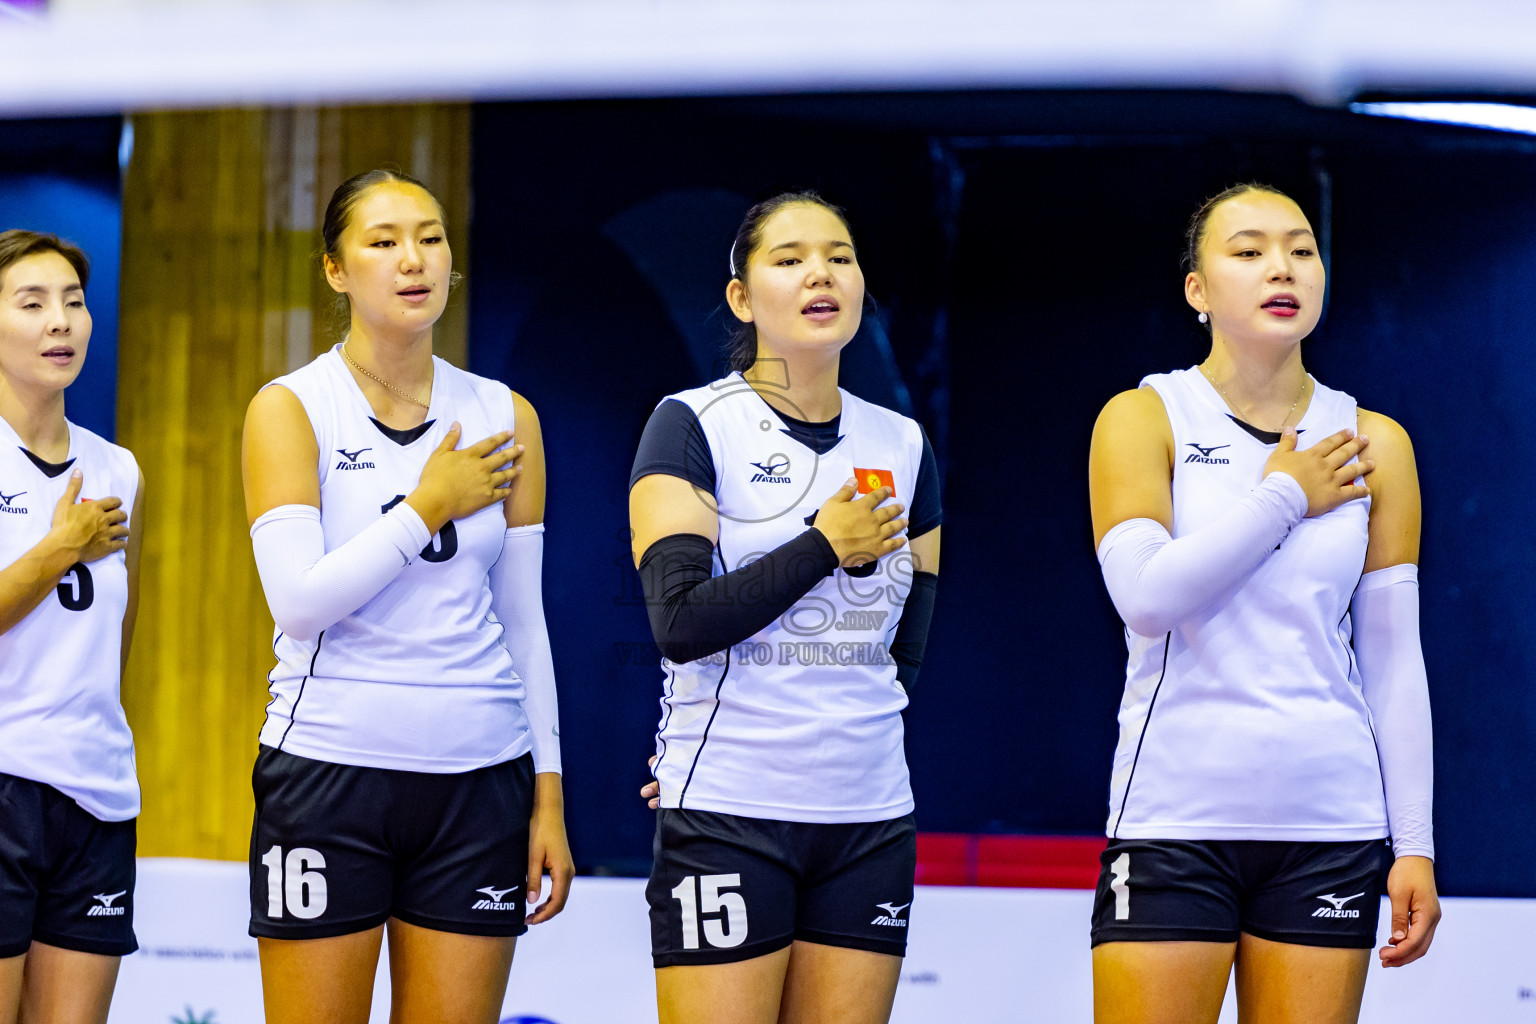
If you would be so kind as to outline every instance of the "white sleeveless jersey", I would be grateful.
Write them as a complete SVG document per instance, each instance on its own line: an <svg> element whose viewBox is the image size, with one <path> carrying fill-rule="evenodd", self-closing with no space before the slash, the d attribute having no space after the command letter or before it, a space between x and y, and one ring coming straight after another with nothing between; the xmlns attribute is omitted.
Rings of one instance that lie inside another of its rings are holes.
<svg viewBox="0 0 1536 1024"><path fill-rule="evenodd" d="M905 548L878 561L869 577L856 578L839 569L821 581L776 621L726 653L682 664L666 661L655 773L661 785L661 805L789 821L829 823L885 820L911 812L913 805L904 755L901 711L908 702L887 651L913 578L911 558ZM720 533L712 567L715 575L738 568L805 532L808 519L858 470L894 487L895 500L910 506L924 445L916 422L841 391L840 442L822 456L786 434L783 422L737 373L712 384L672 396L695 411L714 462Z"/></svg>
<svg viewBox="0 0 1536 1024"><path fill-rule="evenodd" d="M1108 835L1120 838L1346 841L1381 838L1388 833L1383 788L1370 717L1350 643L1349 605L1367 555L1368 497L1300 522L1255 572L1229 594L1160 637L1141 637L1126 630L1129 658L1112 779ZM1219 395L1197 368L1146 377L1168 412L1176 454L1172 482L1175 539L1194 533L1225 513L1256 485L1275 446L1263 443L1233 421ZM1298 426L1302 448L1358 423L1354 398L1315 383L1314 395Z"/></svg>
<svg viewBox="0 0 1536 1024"><path fill-rule="evenodd" d="M138 816L140 805L132 736L120 700L122 624L129 596L125 555L121 551L85 565L77 563L48 596L17 625L0 635L0 772L53 786L101 821L124 821ZM0 418L0 565L12 565L50 531L54 509L70 482L70 470L50 478L26 456L21 438ZM133 454L70 422L68 457L82 474L81 499L118 497L135 530L131 515L140 473Z"/></svg>
<svg viewBox="0 0 1536 1024"><path fill-rule="evenodd" d="M500 555L506 526L500 503L445 525L429 546L375 597L309 642L277 632L274 647L279 662L269 678L271 697L259 742L297 755L336 763L427 772L462 772L516 758L532 748L523 702L524 687L502 642L502 627L492 614L488 572ZM318 443L321 517L327 551L345 544L416 487L424 464L456 419L463 426L461 448L514 425L512 398L505 385L467 373L436 357L427 431L408 445L397 444L372 421L372 411L336 347L299 370L273 381L295 393L306 411Z"/></svg>

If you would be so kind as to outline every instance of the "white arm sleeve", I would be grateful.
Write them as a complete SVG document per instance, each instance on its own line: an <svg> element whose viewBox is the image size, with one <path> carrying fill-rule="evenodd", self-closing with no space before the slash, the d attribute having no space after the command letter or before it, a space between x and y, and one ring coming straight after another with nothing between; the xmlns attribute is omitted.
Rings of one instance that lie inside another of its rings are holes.
<svg viewBox="0 0 1536 1024"><path fill-rule="evenodd" d="M296 639L308 641L373 598L431 541L431 535L418 513L403 501L335 550L327 552L319 508L300 504L278 506L258 518L250 529L258 571L271 613L279 629Z"/></svg>
<svg viewBox="0 0 1536 1024"><path fill-rule="evenodd" d="M493 612L504 627L504 642L525 688L524 708L530 724L535 773L562 772L559 737L558 704L551 649L545 621L542 598L543 523L506 530L501 555L489 573Z"/></svg>
<svg viewBox="0 0 1536 1024"><path fill-rule="evenodd" d="M1147 637L1158 637L1207 606L1251 575L1307 512L1307 496L1295 479L1282 472L1273 472L1223 516L1199 530L1176 540L1156 521L1139 517L1117 524L1103 538L1097 552L1106 584L1114 605L1131 632Z"/></svg>
<svg viewBox="0 0 1536 1024"><path fill-rule="evenodd" d="M1418 572L1414 564L1398 564L1363 575L1352 600L1353 644L1378 750L1394 854L1434 857L1432 826L1432 729L1427 677L1420 641Z"/></svg>

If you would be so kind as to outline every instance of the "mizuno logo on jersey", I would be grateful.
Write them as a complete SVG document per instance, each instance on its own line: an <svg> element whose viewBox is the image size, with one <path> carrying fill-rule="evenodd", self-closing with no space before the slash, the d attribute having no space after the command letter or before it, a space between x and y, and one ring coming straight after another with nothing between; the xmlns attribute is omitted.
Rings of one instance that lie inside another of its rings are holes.
<svg viewBox="0 0 1536 1024"><path fill-rule="evenodd" d="M24 506L17 507L12 505L12 501L28 492L19 492L7 496L0 492L0 513L21 514L29 514L29 509Z"/></svg>
<svg viewBox="0 0 1536 1024"><path fill-rule="evenodd" d="M126 912L126 908L122 906L113 906L114 901L128 892L124 890L114 894L96 894L92 898L100 902L100 906L91 906L87 912L87 916L123 916Z"/></svg>
<svg viewBox="0 0 1536 1024"><path fill-rule="evenodd" d="M1185 463L1210 464L1219 464L1223 465L1231 463L1229 458L1212 458L1212 452L1231 446L1226 444L1214 446L1203 446L1192 442L1185 445L1196 450L1195 454L1188 455L1184 461Z"/></svg>
<svg viewBox="0 0 1536 1024"><path fill-rule="evenodd" d="M792 482L789 476L790 461L787 456L780 454L775 454L763 462L750 462L758 471L751 476L749 482L777 484L788 484Z"/></svg>
<svg viewBox="0 0 1536 1024"><path fill-rule="evenodd" d="M488 886L475 890L487 895L490 899L481 899L474 902L470 909L477 910L509 911L522 910L518 901L503 902L504 897L509 893L515 892L520 886L499 889Z"/></svg>
<svg viewBox="0 0 1536 1024"><path fill-rule="evenodd" d="M359 457L365 452L372 448L363 448L352 452L342 449L337 450L344 460L337 463L336 469L344 471L370 469L376 468L375 463L370 461L358 462Z"/></svg>
<svg viewBox="0 0 1536 1024"><path fill-rule="evenodd" d="M1316 898L1330 904L1330 906L1317 908L1311 916L1318 918L1360 918L1360 911L1356 909L1344 909L1346 904L1364 895L1364 892L1345 897L1338 897L1330 893Z"/></svg>
<svg viewBox="0 0 1536 1024"><path fill-rule="evenodd" d="M870 923L876 926L907 928L908 920L901 919L900 914L910 907L910 903L898 905L889 903L881 904L876 904L876 908L884 912L875 917Z"/></svg>

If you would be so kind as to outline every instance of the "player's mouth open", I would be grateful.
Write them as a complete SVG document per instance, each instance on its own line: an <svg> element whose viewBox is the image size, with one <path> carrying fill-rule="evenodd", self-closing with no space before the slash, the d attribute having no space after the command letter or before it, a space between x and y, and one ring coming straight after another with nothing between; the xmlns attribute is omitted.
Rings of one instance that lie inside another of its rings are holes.
<svg viewBox="0 0 1536 1024"><path fill-rule="evenodd" d="M1288 317L1296 316L1300 309L1299 301L1293 296L1287 294L1274 296L1265 302L1261 307L1274 315Z"/></svg>
<svg viewBox="0 0 1536 1024"><path fill-rule="evenodd" d="M66 346L55 346L42 353L43 358L61 364L68 363L75 356L75 351L72 347Z"/></svg>
<svg viewBox="0 0 1536 1024"><path fill-rule="evenodd" d="M840 307L834 300L826 298L819 298L806 305L802 310L803 315L815 321L822 322L832 319L840 312Z"/></svg>
<svg viewBox="0 0 1536 1024"><path fill-rule="evenodd" d="M407 289L400 290L397 294L408 301L419 302L424 301L431 293L431 289L425 286L415 286Z"/></svg>

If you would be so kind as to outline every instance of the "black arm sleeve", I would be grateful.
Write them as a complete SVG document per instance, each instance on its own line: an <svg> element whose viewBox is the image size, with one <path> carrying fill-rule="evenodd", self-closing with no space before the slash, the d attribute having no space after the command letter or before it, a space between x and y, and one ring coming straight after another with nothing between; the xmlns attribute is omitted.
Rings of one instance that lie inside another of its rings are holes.
<svg viewBox="0 0 1536 1024"><path fill-rule="evenodd" d="M938 578L936 574L919 570L914 572L910 591L888 652L897 664L897 679L909 695L915 683L925 651L927 637L935 602Z"/></svg>
<svg viewBox="0 0 1536 1024"><path fill-rule="evenodd" d="M919 468L907 516L909 523L907 533L909 539L915 539L941 525L943 517L939 474L933 450L924 430L922 436L923 449Z"/></svg>
<svg viewBox="0 0 1536 1024"><path fill-rule="evenodd" d="M751 563L718 577L712 576L712 543L701 535L685 533L670 535L655 542L642 554L639 570L653 633L661 652L672 662L685 662L713 655L747 639L777 619L821 580L837 569L838 560L830 544L819 530L811 528Z"/></svg>
<svg viewBox="0 0 1536 1024"><path fill-rule="evenodd" d="M711 494L715 493L716 483L714 463L707 439L695 413L688 405L670 398L658 406L649 419L643 431L630 477L631 488L643 476L659 473L678 477Z"/></svg>

